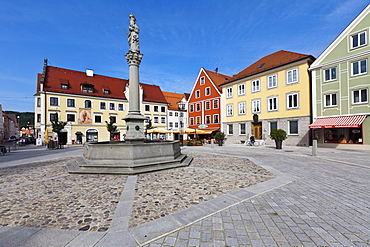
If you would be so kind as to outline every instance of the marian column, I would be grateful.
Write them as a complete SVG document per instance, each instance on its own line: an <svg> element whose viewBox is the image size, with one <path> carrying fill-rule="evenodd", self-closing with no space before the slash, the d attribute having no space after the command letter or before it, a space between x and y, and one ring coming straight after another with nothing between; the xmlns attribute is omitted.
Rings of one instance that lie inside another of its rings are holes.
<svg viewBox="0 0 370 247"><path fill-rule="evenodd" d="M140 97L139 78L139 67L143 54L140 54L139 41L139 37L138 35L140 30L136 24L136 19L131 13L130 18L129 32L127 33L128 39L128 43L130 47L129 51L125 56L129 65L129 95L128 99L129 103L129 110L127 116L124 118L127 128L125 141L130 142L142 141L145 139L144 126L144 121L146 118L141 113Z"/></svg>

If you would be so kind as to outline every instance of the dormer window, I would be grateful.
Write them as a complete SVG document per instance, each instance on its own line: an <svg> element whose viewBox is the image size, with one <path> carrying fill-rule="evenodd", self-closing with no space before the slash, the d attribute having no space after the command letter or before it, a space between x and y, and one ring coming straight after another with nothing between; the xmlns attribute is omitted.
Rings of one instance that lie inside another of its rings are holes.
<svg viewBox="0 0 370 247"><path fill-rule="evenodd" d="M103 90L104 94L109 95L110 93L110 91L105 89L104 88L104 92Z"/></svg>
<svg viewBox="0 0 370 247"><path fill-rule="evenodd" d="M68 84L61 84L61 89L68 89Z"/></svg>
<svg viewBox="0 0 370 247"><path fill-rule="evenodd" d="M81 86L82 93L93 93L94 91L94 85L87 83L82 83L80 84Z"/></svg>

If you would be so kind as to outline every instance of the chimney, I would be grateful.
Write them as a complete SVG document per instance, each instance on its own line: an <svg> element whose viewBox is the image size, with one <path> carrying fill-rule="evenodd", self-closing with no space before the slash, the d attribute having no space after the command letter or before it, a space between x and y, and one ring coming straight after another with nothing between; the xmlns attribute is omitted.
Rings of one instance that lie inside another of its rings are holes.
<svg viewBox="0 0 370 247"><path fill-rule="evenodd" d="M94 75L94 71L91 69L86 69L86 76L91 77L95 76Z"/></svg>

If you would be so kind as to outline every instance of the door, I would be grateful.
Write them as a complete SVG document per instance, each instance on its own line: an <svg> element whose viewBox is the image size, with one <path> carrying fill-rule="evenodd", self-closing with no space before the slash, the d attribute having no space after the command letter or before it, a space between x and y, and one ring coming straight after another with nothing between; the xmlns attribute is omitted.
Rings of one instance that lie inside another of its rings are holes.
<svg viewBox="0 0 370 247"><path fill-rule="evenodd" d="M255 139L262 139L262 123L260 122L258 123L252 123L252 134L254 135Z"/></svg>

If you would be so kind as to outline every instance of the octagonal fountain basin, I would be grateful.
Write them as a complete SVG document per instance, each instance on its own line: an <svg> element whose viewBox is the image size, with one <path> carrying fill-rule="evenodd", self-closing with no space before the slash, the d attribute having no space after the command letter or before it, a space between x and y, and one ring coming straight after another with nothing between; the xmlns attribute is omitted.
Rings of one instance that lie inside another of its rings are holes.
<svg viewBox="0 0 370 247"><path fill-rule="evenodd" d="M186 166L191 165L192 157L182 154L179 141L152 141L148 142L129 143L121 142L98 142L86 143L84 146L83 156L67 163L69 173L113 174L136 174Z"/></svg>

